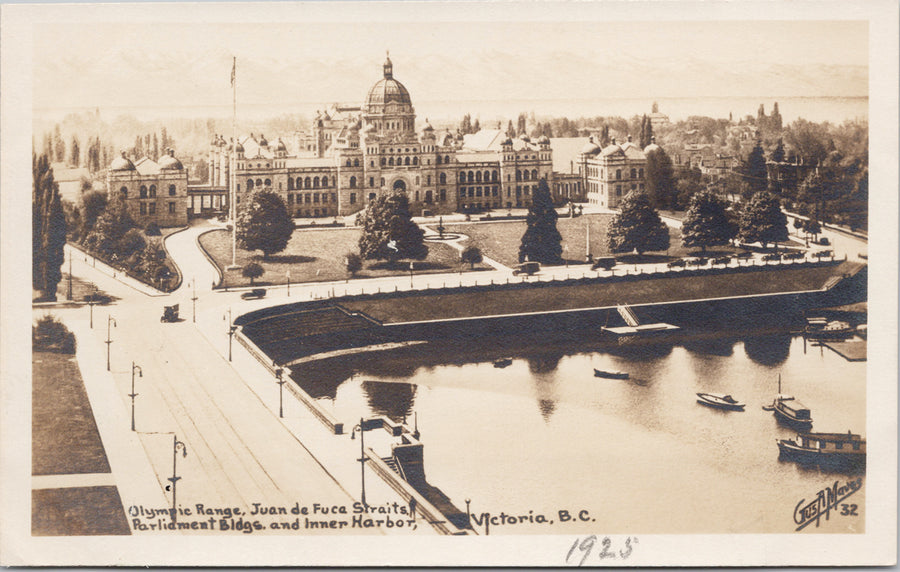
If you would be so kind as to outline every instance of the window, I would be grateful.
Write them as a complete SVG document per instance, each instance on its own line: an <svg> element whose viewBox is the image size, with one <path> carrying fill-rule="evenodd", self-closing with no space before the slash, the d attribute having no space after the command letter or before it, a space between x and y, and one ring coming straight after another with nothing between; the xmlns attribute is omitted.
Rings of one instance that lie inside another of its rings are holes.
<svg viewBox="0 0 900 572"><path fill-rule="evenodd" d="M294 182L292 178L288 178L287 183L287 189L289 190L293 190L294 186Z"/></svg>
<svg viewBox="0 0 900 572"><path fill-rule="evenodd" d="M250 191L253 189L254 183L252 179L248 179L247 184L247 190Z"/></svg>
<svg viewBox="0 0 900 572"><path fill-rule="evenodd" d="M359 159L355 159L353 162L353 166L355 167L359 167L360 165Z"/></svg>
<svg viewBox="0 0 900 572"><path fill-rule="evenodd" d="M465 172L460 172L459 177L459 182L461 183L465 183L466 181L466 176Z"/></svg>
<svg viewBox="0 0 900 572"><path fill-rule="evenodd" d="M351 167L352 165L352 163L350 159L348 158L345 165L347 167Z"/></svg>
<svg viewBox="0 0 900 572"><path fill-rule="evenodd" d="M376 198L376 193L369 193L368 200L370 201L374 201Z"/></svg>
<svg viewBox="0 0 900 572"><path fill-rule="evenodd" d="M287 197L288 199L288 205L293 205L294 201L294 197L293 193L288 193Z"/></svg>
<svg viewBox="0 0 900 572"><path fill-rule="evenodd" d="M123 196L127 197L128 190L127 187L124 186L120 188L120 192Z"/></svg>
<svg viewBox="0 0 900 572"><path fill-rule="evenodd" d="M637 169L633 168L630 171L630 175L632 179L638 178L637 177Z"/></svg>
<svg viewBox="0 0 900 572"><path fill-rule="evenodd" d="M516 181L521 181L522 179L522 174L521 170L517 170L516 173Z"/></svg>
<svg viewBox="0 0 900 572"><path fill-rule="evenodd" d="M370 187L374 187L375 185L374 181L374 177L370 177L369 180L369 185Z"/></svg>
<svg viewBox="0 0 900 572"><path fill-rule="evenodd" d="M269 179L265 179L264 184L266 187L270 187L271 185L271 180Z"/></svg>
<svg viewBox="0 0 900 572"><path fill-rule="evenodd" d="M349 196L349 203L352 205L356 203L356 193L350 193Z"/></svg>
<svg viewBox="0 0 900 572"><path fill-rule="evenodd" d="M617 169L616 172L616 180L621 180L622 176L622 172L621 169Z"/></svg>
<svg viewBox="0 0 900 572"><path fill-rule="evenodd" d="M475 181L480 183L482 180L482 174L480 171L475 173L476 177L475 176ZM471 183L471 179L470 178L470 181ZM471 177L471 173L470 176Z"/></svg>
<svg viewBox="0 0 900 572"><path fill-rule="evenodd" d="M142 215L146 215L146 210L147 204L145 203L141 203L140 206L140 214Z"/></svg>
<svg viewBox="0 0 900 572"><path fill-rule="evenodd" d="M431 175L428 175L426 178L426 183L427 185L431 185Z"/></svg>
<svg viewBox="0 0 900 572"><path fill-rule="evenodd" d="M155 185L151 185L149 189L149 197L152 198L156 198L156 193L157 189Z"/></svg>
<svg viewBox="0 0 900 572"><path fill-rule="evenodd" d="M337 203L337 194L335 193L330 193L331 197L331 201L334 203Z"/></svg>
<svg viewBox="0 0 900 572"><path fill-rule="evenodd" d="M314 193L313 196L313 202L315 203L319 203L320 201L320 197L319 193Z"/></svg>
<svg viewBox="0 0 900 572"><path fill-rule="evenodd" d="M141 199L143 199L147 198L147 187L143 184L140 188L139 195Z"/></svg>
<svg viewBox="0 0 900 572"><path fill-rule="evenodd" d="M310 204L311 202L311 194L309 193L304 193L304 201L306 204Z"/></svg>
<svg viewBox="0 0 900 572"><path fill-rule="evenodd" d="M430 204L433 202L433 196L432 191L428 190L425 194L425 203Z"/></svg>
<svg viewBox="0 0 900 572"><path fill-rule="evenodd" d="M494 182L498 182L499 180L499 172L497 171L493 171L492 174L492 181Z"/></svg>
<svg viewBox="0 0 900 572"><path fill-rule="evenodd" d="M381 177L380 180L380 186L384 187L383 186L385 185L385 181L384 177Z"/></svg>
<svg viewBox="0 0 900 572"><path fill-rule="evenodd" d="M440 173L439 180L440 183L442 184L446 184L446 173Z"/></svg>
<svg viewBox="0 0 900 572"><path fill-rule="evenodd" d="M621 196L622 192L622 188L621 185L616 185L616 196Z"/></svg>
<svg viewBox="0 0 900 572"><path fill-rule="evenodd" d="M392 156L390 159L389 157L388 164L390 166L394 166L394 159Z"/></svg>
<svg viewBox="0 0 900 572"><path fill-rule="evenodd" d="M323 177L322 180L322 187L327 188L329 180L328 177Z"/></svg>
<svg viewBox="0 0 900 572"><path fill-rule="evenodd" d="M444 159L445 164L449 164L450 163L450 159L449 156L445 156Z"/></svg>
<svg viewBox="0 0 900 572"><path fill-rule="evenodd" d="M538 171L535 169L536 170L532 170L532 172L531 176L532 180L537 180L538 178Z"/></svg>
<svg viewBox="0 0 900 572"><path fill-rule="evenodd" d="M383 166L387 165L386 164L386 160L383 156L380 161L380 165Z"/></svg>
<svg viewBox="0 0 900 572"><path fill-rule="evenodd" d="M168 204L168 210L169 214L175 214L175 202L173 201L169 201Z"/></svg>
<svg viewBox="0 0 900 572"><path fill-rule="evenodd" d="M440 200L441 202L445 202L446 200L446 189L441 189L440 192Z"/></svg>
<svg viewBox="0 0 900 572"><path fill-rule="evenodd" d="M644 169L642 168L640 169L639 170L639 176L640 178L644 178Z"/></svg>
<svg viewBox="0 0 900 572"><path fill-rule="evenodd" d="M304 180L304 188L307 189L311 188L311 179L310 177L306 177Z"/></svg>
<svg viewBox="0 0 900 572"><path fill-rule="evenodd" d="M411 165L410 164L410 158L408 157L406 157L404 161L404 164L407 166Z"/></svg>
<svg viewBox="0 0 900 572"><path fill-rule="evenodd" d="M156 213L156 204L154 203L149 203L148 206L148 214L151 215L155 215Z"/></svg>
<svg viewBox="0 0 900 572"><path fill-rule="evenodd" d="M436 163L437 165L441 165L442 164L442 160L441 156L437 156L436 159Z"/></svg>
<svg viewBox="0 0 900 572"><path fill-rule="evenodd" d="M357 180L355 176L351 176L351 177L349 181L349 187L352 188L356 188L356 184Z"/></svg>
<svg viewBox="0 0 900 572"><path fill-rule="evenodd" d="M263 184L261 179L256 179L255 184L258 187L262 186L262 184Z"/></svg>
<svg viewBox="0 0 900 572"><path fill-rule="evenodd" d="M319 177L314 177L313 180L313 184L312 188L319 188L320 182L320 181Z"/></svg>

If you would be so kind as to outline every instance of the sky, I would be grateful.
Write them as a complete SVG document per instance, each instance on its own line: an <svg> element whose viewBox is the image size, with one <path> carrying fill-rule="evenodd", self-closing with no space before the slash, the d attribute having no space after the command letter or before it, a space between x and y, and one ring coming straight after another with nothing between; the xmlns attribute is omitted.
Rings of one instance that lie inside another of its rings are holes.
<svg viewBox="0 0 900 572"><path fill-rule="evenodd" d="M184 24L133 19L124 23L62 22L35 27L33 71L33 101L36 114L66 109L178 109L181 115L219 110L223 116L231 108L232 92L229 84L232 56L237 57L238 98L241 104L291 112L299 107L337 102L360 103L369 87L381 77L385 52L389 49L396 77L412 92L414 104L515 100L530 101L623 98L792 96L797 97L864 97L868 95L868 24L863 21L559 21L515 22L477 21L403 22L345 21L337 10L330 21L304 21L302 13L285 22L209 23Z"/></svg>

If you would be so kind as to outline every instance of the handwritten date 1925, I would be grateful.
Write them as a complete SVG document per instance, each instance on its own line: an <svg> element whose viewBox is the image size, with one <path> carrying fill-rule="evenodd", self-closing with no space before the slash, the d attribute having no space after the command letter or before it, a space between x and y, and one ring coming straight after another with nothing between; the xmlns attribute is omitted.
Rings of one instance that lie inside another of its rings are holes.
<svg viewBox="0 0 900 572"><path fill-rule="evenodd" d="M619 559L624 560L630 557L638 541L637 537L626 537L619 547L613 547L613 541L607 536L599 540L595 534L582 538L576 538L567 554L565 562L568 565L581 566L587 563L592 554L596 554L596 558L602 561Z"/></svg>

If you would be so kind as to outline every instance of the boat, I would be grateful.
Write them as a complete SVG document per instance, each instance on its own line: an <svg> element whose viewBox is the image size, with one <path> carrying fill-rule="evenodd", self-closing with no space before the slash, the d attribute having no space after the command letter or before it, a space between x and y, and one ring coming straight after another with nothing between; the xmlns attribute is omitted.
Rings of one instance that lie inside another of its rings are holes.
<svg viewBox="0 0 900 572"><path fill-rule="evenodd" d="M737 401L731 395L725 394L701 393L697 393L697 402L707 406L726 410L743 411L745 404Z"/></svg>
<svg viewBox="0 0 900 572"><path fill-rule="evenodd" d="M500 358L493 361L493 366L496 368L503 368L507 367L513 363L512 358L505 357L507 358Z"/></svg>
<svg viewBox="0 0 900 572"><path fill-rule="evenodd" d="M804 332L805 336L810 339L822 339L829 340L844 339L851 336L855 333L856 328L849 323L844 321L836 320L829 321L825 318L817 317L807 318L807 325Z"/></svg>
<svg viewBox="0 0 900 572"><path fill-rule="evenodd" d="M812 464L827 468L857 470L865 468L866 458L866 440L860 436L849 431L845 433L800 433L793 439L776 439L779 450L779 458L803 464Z"/></svg>
<svg viewBox="0 0 900 572"><path fill-rule="evenodd" d="M812 427L813 422L809 408L796 400L793 396L781 393L781 377L779 374L778 383L778 393L775 397L771 406L764 407L764 409L774 411L776 419L782 424L801 432L808 432Z"/></svg>
<svg viewBox="0 0 900 572"><path fill-rule="evenodd" d="M609 371L601 370L594 368L594 373L595 377L598 377L612 379L629 379L629 373L620 371Z"/></svg>

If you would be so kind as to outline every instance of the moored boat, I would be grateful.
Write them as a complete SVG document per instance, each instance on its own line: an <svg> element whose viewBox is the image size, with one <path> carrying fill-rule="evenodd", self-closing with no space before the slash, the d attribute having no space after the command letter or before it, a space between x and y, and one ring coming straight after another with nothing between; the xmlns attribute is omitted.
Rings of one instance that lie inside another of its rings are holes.
<svg viewBox="0 0 900 572"><path fill-rule="evenodd" d="M813 464L828 468L853 470L865 468L866 460L866 440L860 436L849 431L845 433L800 433L793 439L776 439L779 450L779 457L783 459L804 464Z"/></svg>
<svg viewBox="0 0 900 572"><path fill-rule="evenodd" d="M763 408L767 410L773 410L776 418L781 424L802 432L808 432L812 427L813 422L809 408L796 400L793 396L781 393L781 377L779 373L778 382L778 393L775 397L771 406Z"/></svg>
<svg viewBox="0 0 900 572"><path fill-rule="evenodd" d="M620 371L610 371L600 370L595 368L594 373L595 377L598 377L612 379L629 379L629 373Z"/></svg>
<svg viewBox="0 0 900 572"><path fill-rule="evenodd" d="M724 410L743 411L745 404L737 401L731 395L727 394L697 393L697 402L703 405Z"/></svg>
<svg viewBox="0 0 900 572"><path fill-rule="evenodd" d="M507 357L508 358L500 358L493 361L493 366L496 368L504 368L512 364L513 360Z"/></svg>

